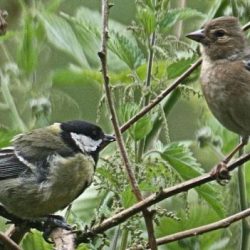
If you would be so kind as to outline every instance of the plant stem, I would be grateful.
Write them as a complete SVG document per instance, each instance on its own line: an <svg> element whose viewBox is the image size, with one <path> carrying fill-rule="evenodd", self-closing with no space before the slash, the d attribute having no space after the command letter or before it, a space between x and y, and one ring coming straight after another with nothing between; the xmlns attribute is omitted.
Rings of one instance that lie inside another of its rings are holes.
<svg viewBox="0 0 250 250"><path fill-rule="evenodd" d="M151 79L153 63L154 52L153 47L155 45L156 39L156 34L157 33L153 32L152 36L149 42L149 54L148 59L147 70L146 87L149 88L150 88L151 83ZM144 152L145 144L145 140L147 139L142 139L139 144L138 152L137 157L139 160L140 162L143 152ZM147 95L145 97L144 103L144 107L147 106L150 100L150 96L148 92Z"/></svg>
<svg viewBox="0 0 250 250"><path fill-rule="evenodd" d="M101 62L103 79L104 80L104 84L108 106L111 115L111 119L115 134L117 143L119 148L121 157L123 161L133 193L139 202L144 199L141 192L132 166L130 162L129 157L125 145L121 130L120 130L117 116L113 100L110 86L110 82L108 73L107 58L107 48L108 32L108 28L109 8L111 7L108 0L102 0L102 27L101 50L98 54ZM147 229L149 245L152 250L157 250L157 246L154 231L152 216L151 212L146 209L142 211Z"/></svg>
<svg viewBox="0 0 250 250"><path fill-rule="evenodd" d="M118 250L126 250L127 246L128 238L129 234L127 229L123 230L122 236L120 249Z"/></svg>
<svg viewBox="0 0 250 250"><path fill-rule="evenodd" d="M161 114L158 114L156 118L154 119L153 123L153 127L151 131L147 136L145 144L145 149L147 149L147 147L151 145L152 142L160 130L161 128L162 123ZM167 120L168 115L178 100L180 96L180 91L179 89L175 89L168 98L163 104L163 108L164 114Z"/></svg>
<svg viewBox="0 0 250 250"><path fill-rule="evenodd" d="M240 197L240 207L241 211L247 209L248 207L247 196L246 189L245 170L244 164L242 167L238 168L237 177L238 175L239 199ZM250 249L248 247L249 227L248 223L246 219L243 219L241 223L242 230L241 241L241 250L246 250ZM241 148L239 152L239 156L242 156L244 152L244 148Z"/></svg>

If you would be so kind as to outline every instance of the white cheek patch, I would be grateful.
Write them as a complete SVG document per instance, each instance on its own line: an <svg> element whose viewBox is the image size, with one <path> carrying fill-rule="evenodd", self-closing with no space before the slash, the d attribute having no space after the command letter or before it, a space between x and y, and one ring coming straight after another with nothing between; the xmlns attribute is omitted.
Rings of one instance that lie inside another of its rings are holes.
<svg viewBox="0 0 250 250"><path fill-rule="evenodd" d="M74 133L70 133L70 134L72 138L75 142L78 147L79 147L82 152L93 152L97 150L98 146L100 146L100 145L102 141L101 139L97 140L93 140L93 139L87 136Z"/></svg>

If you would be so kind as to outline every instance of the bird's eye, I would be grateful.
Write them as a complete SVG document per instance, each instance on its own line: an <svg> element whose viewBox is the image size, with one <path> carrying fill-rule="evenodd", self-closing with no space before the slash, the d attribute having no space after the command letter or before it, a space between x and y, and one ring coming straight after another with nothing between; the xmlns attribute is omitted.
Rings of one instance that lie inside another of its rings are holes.
<svg viewBox="0 0 250 250"><path fill-rule="evenodd" d="M216 30L214 33L216 37L223 37L224 36L226 32L223 30Z"/></svg>

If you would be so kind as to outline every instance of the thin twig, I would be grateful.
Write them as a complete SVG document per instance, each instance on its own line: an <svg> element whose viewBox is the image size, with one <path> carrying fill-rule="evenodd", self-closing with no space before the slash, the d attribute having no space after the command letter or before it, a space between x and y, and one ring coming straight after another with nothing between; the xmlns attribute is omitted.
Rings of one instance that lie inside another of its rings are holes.
<svg viewBox="0 0 250 250"><path fill-rule="evenodd" d="M0 232L0 240L4 246L4 249L9 250L21 250L21 248L10 238L3 233Z"/></svg>
<svg viewBox="0 0 250 250"><path fill-rule="evenodd" d="M202 60L200 57L193 65L180 76L174 81L172 85L170 85L167 89L162 92L146 106L128 121L119 129L123 132L124 132L128 129L136 122L152 109L158 104L170 93L185 79L201 64Z"/></svg>
<svg viewBox="0 0 250 250"><path fill-rule="evenodd" d="M132 190L134 194L138 201L144 200L141 193L134 173L130 162L128 156L125 146L124 142L119 126L116 112L115 110L111 92L109 84L109 80L107 64L107 50L108 30L109 2L108 0L102 0L102 25L103 25L102 29L101 50L98 54L101 62L102 67L102 71L107 100L111 116L111 119L115 133L116 139L124 164ZM157 250L157 245L155 239L153 228L152 215L147 209L143 209L143 214L148 233L149 242L151 250Z"/></svg>
<svg viewBox="0 0 250 250"><path fill-rule="evenodd" d="M160 245L168 243L182 239L193 236L196 236L205 233L223 228L225 228L229 226L233 223L243 219L250 215L250 208L247 209L242 211L226 218L213 223L211 223L206 225L191 229L180 232L157 239L157 244Z"/></svg>
<svg viewBox="0 0 250 250"><path fill-rule="evenodd" d="M132 216L140 212L147 207L151 206L165 199L180 193L185 192L193 188L212 181L216 179L216 176L207 173L197 177L189 180L168 188L161 190L157 193L153 194L149 196L143 200L124 210L103 221L103 222L90 228L87 232L83 232L81 236L79 236L79 242L87 238L92 237L109 229L123 222ZM250 153L237 159L232 163L228 165L228 170L231 171L242 164L250 159Z"/></svg>

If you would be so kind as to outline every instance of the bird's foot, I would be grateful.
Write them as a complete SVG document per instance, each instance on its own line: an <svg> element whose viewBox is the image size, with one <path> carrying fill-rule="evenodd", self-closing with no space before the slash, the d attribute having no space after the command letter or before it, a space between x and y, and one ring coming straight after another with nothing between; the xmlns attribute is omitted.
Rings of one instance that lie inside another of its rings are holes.
<svg viewBox="0 0 250 250"><path fill-rule="evenodd" d="M52 232L55 228L61 228L69 231L73 229L72 228L65 220L62 216L58 215L48 215L48 216L44 218L40 221L40 226L39 223L39 219L38 221L34 221L32 222L33 224L38 222L38 227L34 227L39 230L43 232L43 239L49 243L54 243L50 240L50 236Z"/></svg>
<svg viewBox="0 0 250 250"><path fill-rule="evenodd" d="M49 243L53 243L50 239L50 235L55 228L61 228L67 230L72 230L71 226L67 223L63 217L58 215L49 215L45 217L32 220L28 220L22 219L19 218L14 216L10 218L10 216L8 216L9 221L7 222L8 224L12 223L16 225L17 226L25 226L29 228L34 228L43 233L43 237L45 241Z"/></svg>
<svg viewBox="0 0 250 250"><path fill-rule="evenodd" d="M231 177L228 170L226 163L223 161L221 162L212 169L210 173L211 176L215 176L216 179L219 184L224 186L225 185L228 183L231 178Z"/></svg>

